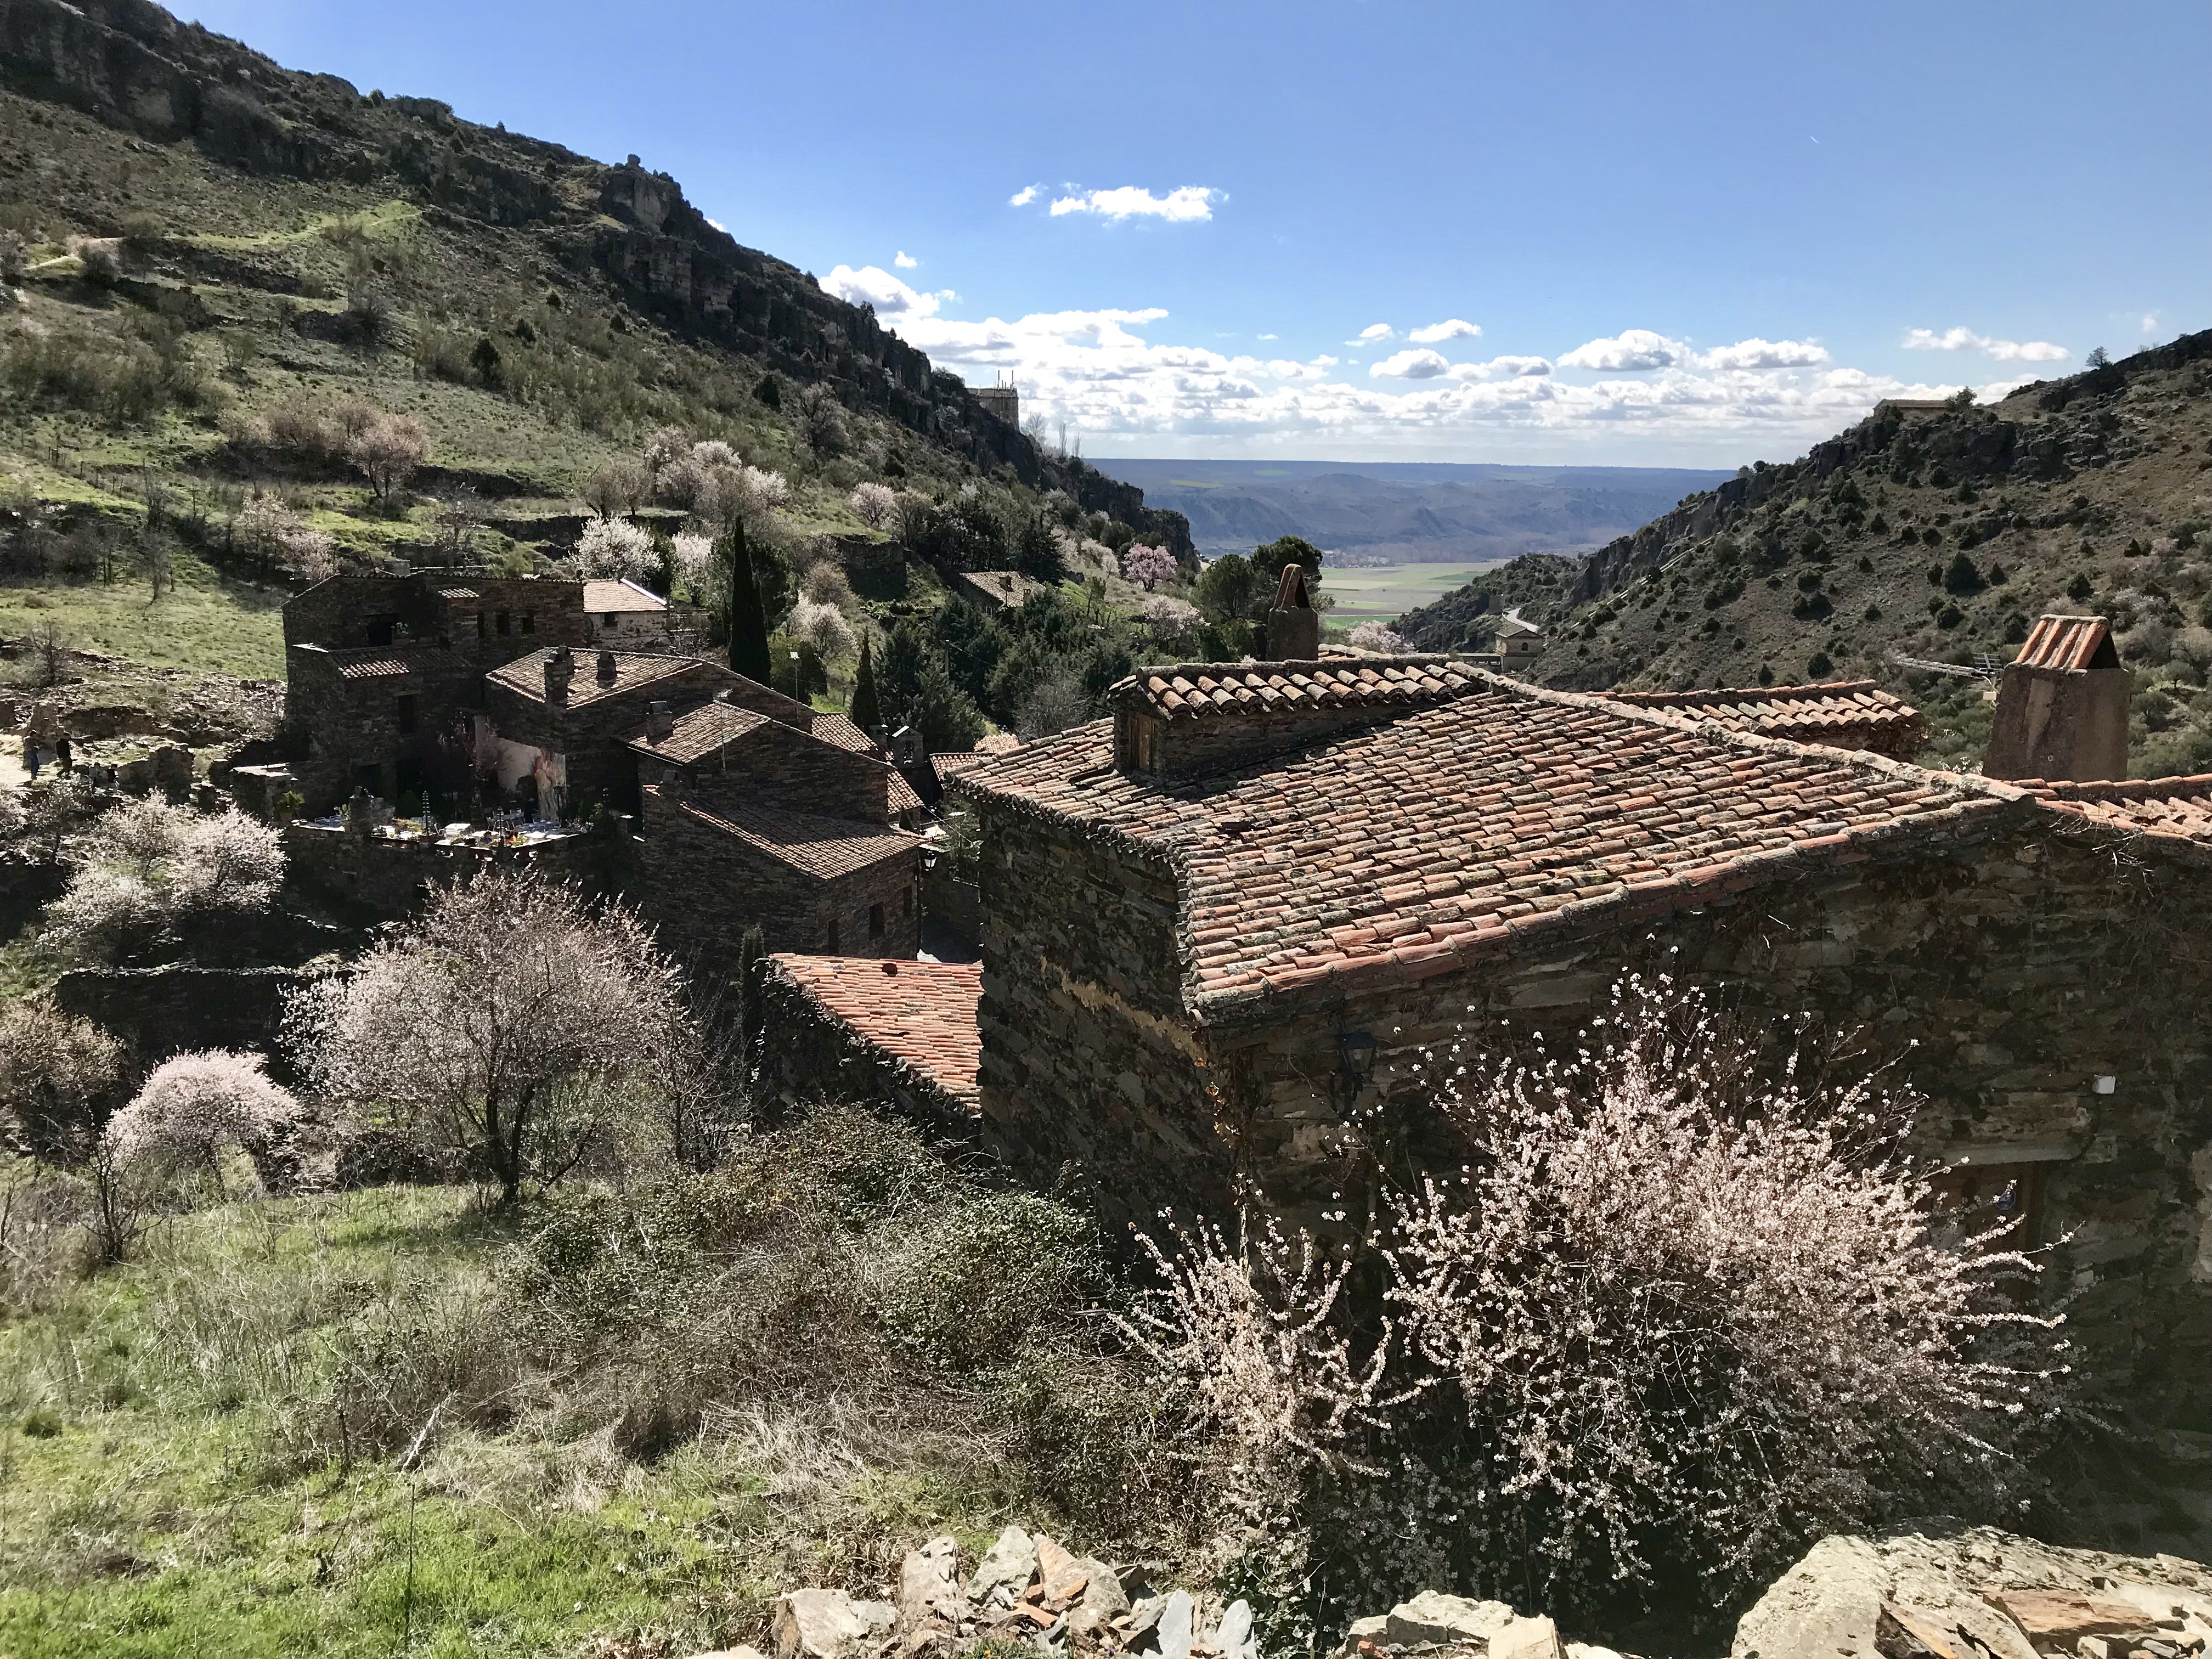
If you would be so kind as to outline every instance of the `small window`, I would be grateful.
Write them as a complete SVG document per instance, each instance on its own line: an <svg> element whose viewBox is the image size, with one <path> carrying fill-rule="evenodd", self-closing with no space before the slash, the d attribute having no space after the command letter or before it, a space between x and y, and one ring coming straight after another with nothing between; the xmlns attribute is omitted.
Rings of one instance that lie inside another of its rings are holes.
<svg viewBox="0 0 2212 1659"><path fill-rule="evenodd" d="M522 615L521 632L528 635L535 633L535 611L526 611Z"/></svg>
<svg viewBox="0 0 2212 1659"><path fill-rule="evenodd" d="M396 711L397 731L403 734L412 734L417 730L417 698L414 694L401 695L397 700Z"/></svg>
<svg viewBox="0 0 2212 1659"><path fill-rule="evenodd" d="M832 919L828 927L826 951L829 954L836 954L839 950L839 926L836 921Z"/></svg>
<svg viewBox="0 0 2212 1659"><path fill-rule="evenodd" d="M489 630L489 618L484 613L479 612L476 616L477 633L479 639L486 637Z"/></svg>
<svg viewBox="0 0 2212 1659"><path fill-rule="evenodd" d="M902 916L910 918L914 912L914 890L910 888L902 892Z"/></svg>
<svg viewBox="0 0 2212 1659"><path fill-rule="evenodd" d="M495 623L495 633L501 637L508 636L512 631L510 613L504 611L497 613Z"/></svg>
<svg viewBox="0 0 2212 1659"><path fill-rule="evenodd" d="M871 906L869 912L869 933L871 939L879 940L884 937L886 928L886 917L884 905L878 903Z"/></svg>

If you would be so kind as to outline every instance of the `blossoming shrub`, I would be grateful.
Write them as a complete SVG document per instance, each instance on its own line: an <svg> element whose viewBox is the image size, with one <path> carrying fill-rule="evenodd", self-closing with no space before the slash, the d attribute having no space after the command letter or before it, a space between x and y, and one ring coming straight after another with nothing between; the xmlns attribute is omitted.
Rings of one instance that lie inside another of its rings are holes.
<svg viewBox="0 0 2212 1659"><path fill-rule="evenodd" d="M286 860L280 834L271 827L234 809L204 816L157 797L123 803L103 814L64 851L73 868L70 886L46 911L44 939L51 946L103 958L126 955L185 926L257 914L267 908L282 885Z"/></svg>
<svg viewBox="0 0 2212 1659"><path fill-rule="evenodd" d="M2057 1415L2067 1365L2057 1324L2018 1296L2038 1269L1992 1218L1948 1214L1934 1205L1929 1170L1901 1151L1912 1104L1865 1078L1816 1085L1793 1060L1775 1067L1699 994L1631 979L1568 1054L1521 1062L1459 1046L1425 1062L1437 1090L1417 1130L1428 1146L1455 1146L1452 1163L1409 1184L1391 1179L1379 1112L1362 1125L1381 1201L1357 1242L1364 1267L1286 1274L1282 1240L1233 1251L1218 1237L1188 1234L1166 1267L1165 1337L1150 1346L1167 1376L1236 1378L1223 1406L1207 1406L1251 1463L1261 1424L1306 1462L1305 1516L1319 1547L1363 1558L1376 1584L1394 1575L1378 1551L1391 1539L1419 1540L1401 1576L1436 1578L1439 1552L1464 1586L1552 1602L1597 1601L1620 1584L1696 1579L1712 1606L1821 1536L1913 1512L2002 1514L2021 1502L2026 1458ZM1343 1274L1371 1272L1382 1294L1351 1310ZM1281 1361L1291 1336L1319 1364ZM1364 1464L1385 1478L1346 1484L1344 1471Z"/></svg>
<svg viewBox="0 0 2212 1659"><path fill-rule="evenodd" d="M228 1050L210 1050L178 1054L155 1069L136 1096L111 1117L104 1132L107 1152L116 1166L144 1188L172 1198L206 1193L220 1200L233 1195L232 1169L242 1156L265 1169L271 1151L298 1115L298 1103L290 1092L265 1076L262 1055Z"/></svg>

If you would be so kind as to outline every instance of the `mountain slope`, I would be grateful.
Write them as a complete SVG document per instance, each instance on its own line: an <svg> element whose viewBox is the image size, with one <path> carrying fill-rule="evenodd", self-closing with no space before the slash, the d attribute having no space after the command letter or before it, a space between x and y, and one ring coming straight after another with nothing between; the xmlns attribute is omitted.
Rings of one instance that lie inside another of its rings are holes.
<svg viewBox="0 0 2212 1659"><path fill-rule="evenodd" d="M1540 677L1560 687L1668 689L1869 675L1906 690L1928 710L1938 757L1976 760L1987 720L1978 683L1912 672L1897 657L1965 663L2007 659L2034 616L2051 610L2106 615L2138 679L2131 762L2140 775L2212 769L2212 331L2065 380L2024 387L1991 406L1888 405L1793 464L1748 470L1579 561L1573 581L1526 612L1555 629ZM1400 631L1423 646L1464 645L1506 587L1534 586L1509 568L1401 620Z"/></svg>
<svg viewBox="0 0 2212 1659"><path fill-rule="evenodd" d="M560 505L596 467L633 454L644 428L672 420L775 463L792 449L788 416L755 395L770 373L789 390L823 383L862 421L854 476L881 468L947 485L979 477L1026 493L1056 489L1154 538L1188 546L1180 520L1147 510L1138 490L1041 452L951 375L806 275L710 227L673 180L636 162L611 167L556 146L459 119L441 102L360 92L337 77L295 72L140 0L0 0L0 221L33 240L33 280L11 321L79 366L12 365L18 411L35 428L10 442L18 477L50 498L101 487L38 418L75 404L107 434L91 467L223 466L214 434L224 408L260 412L287 393L350 393L422 418L447 479L512 501ZM112 380L151 355L169 382L198 374L192 397L145 399L118 416ZM123 279L94 291L64 254L66 238L118 239ZM823 477L811 503L818 527L842 528L837 501L854 479ZM390 313L367 340L356 331L362 295Z"/></svg>

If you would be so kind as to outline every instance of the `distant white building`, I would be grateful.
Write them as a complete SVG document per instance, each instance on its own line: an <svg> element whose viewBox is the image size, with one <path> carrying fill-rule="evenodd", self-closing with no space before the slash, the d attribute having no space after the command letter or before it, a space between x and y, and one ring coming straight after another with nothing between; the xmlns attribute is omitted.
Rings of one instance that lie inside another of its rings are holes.
<svg viewBox="0 0 2212 1659"><path fill-rule="evenodd" d="M1528 665L1541 654L1546 641L1543 629L1516 615L1508 615L1500 623L1496 635L1497 650L1504 670L1510 672L1515 666Z"/></svg>
<svg viewBox="0 0 2212 1659"><path fill-rule="evenodd" d="M666 641L669 629L669 608L666 600L636 583L627 580L590 580L583 583L587 641L622 642L648 649Z"/></svg>

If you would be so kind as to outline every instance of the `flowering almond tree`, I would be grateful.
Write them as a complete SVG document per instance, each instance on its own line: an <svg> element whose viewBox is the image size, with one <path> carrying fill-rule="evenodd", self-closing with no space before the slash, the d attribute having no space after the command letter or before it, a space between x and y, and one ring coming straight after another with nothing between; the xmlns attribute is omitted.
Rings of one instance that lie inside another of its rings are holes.
<svg viewBox="0 0 2212 1659"><path fill-rule="evenodd" d="M287 1036L306 1073L325 1096L368 1119L384 1121L434 1156L444 1155L495 1182L508 1203L527 1185L546 1187L592 1158L610 1156L656 1111L672 1053L688 1037L676 969L633 912L617 906L593 911L574 889L532 874L488 871L437 891L422 915L368 953L355 973L306 988L287 1009Z"/></svg>
<svg viewBox="0 0 2212 1659"><path fill-rule="evenodd" d="M295 1097L264 1074L263 1056L251 1053L211 1050L179 1054L156 1068L133 1099L115 1112L104 1130L108 1154L137 1180L173 1188L183 1183L207 1183L219 1200L228 1196L224 1182L223 1163L240 1153L259 1159L298 1115Z"/></svg>
<svg viewBox="0 0 2212 1659"><path fill-rule="evenodd" d="M1162 580L1172 580L1177 572L1177 564L1173 554L1165 546L1138 544L1130 546L1121 557L1121 574L1126 580L1140 585L1149 591Z"/></svg>

